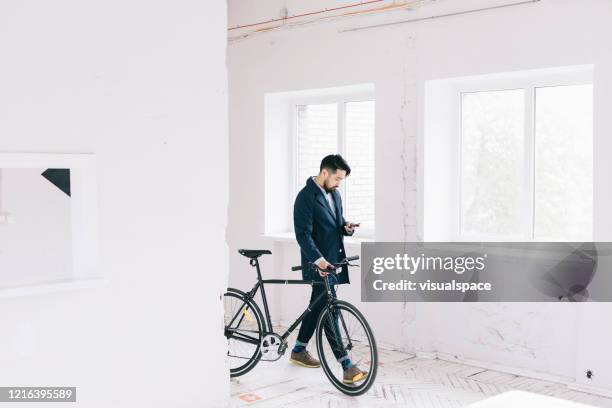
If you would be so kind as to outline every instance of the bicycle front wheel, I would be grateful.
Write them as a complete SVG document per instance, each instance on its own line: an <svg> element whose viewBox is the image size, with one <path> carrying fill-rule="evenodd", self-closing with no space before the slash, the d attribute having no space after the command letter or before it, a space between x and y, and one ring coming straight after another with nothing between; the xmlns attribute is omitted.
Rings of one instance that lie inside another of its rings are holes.
<svg viewBox="0 0 612 408"><path fill-rule="evenodd" d="M317 324L316 341L318 355L323 369L327 377L336 388L345 394L353 396L364 394L373 384L377 373L378 359L377 347L372 330L364 317L359 310L348 302L338 300L324 309L319 316ZM356 366L363 374L362 378L354 381L349 378L345 378L342 360L350 359L351 364Z"/></svg>

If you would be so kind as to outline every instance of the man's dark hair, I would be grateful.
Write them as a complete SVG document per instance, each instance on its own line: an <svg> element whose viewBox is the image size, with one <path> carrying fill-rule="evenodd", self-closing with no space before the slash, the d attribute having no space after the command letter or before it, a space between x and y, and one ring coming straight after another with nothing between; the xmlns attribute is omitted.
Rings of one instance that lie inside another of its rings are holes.
<svg viewBox="0 0 612 408"><path fill-rule="evenodd" d="M350 174L351 170L349 165L341 155L337 154L330 154L322 159L320 167L320 172L324 169L328 169L331 173L335 173L339 169L346 171L346 177Z"/></svg>

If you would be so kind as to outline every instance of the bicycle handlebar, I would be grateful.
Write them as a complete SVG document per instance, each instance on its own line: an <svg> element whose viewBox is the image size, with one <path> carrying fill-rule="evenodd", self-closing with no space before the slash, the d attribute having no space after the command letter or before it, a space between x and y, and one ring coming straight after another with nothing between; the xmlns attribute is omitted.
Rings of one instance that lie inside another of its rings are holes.
<svg viewBox="0 0 612 408"><path fill-rule="evenodd" d="M308 266L313 267L321 271L330 273L334 274L337 267L340 267L344 265L349 265L349 262L354 261L359 259L359 258L358 254L354 256L348 257L339 263L331 264L333 265L333 269L329 268L324 268L326 269L319 268L316 264L312 263L309 263ZM301 265L291 267L292 272L293 271L298 271L303 269L303 268L304 267Z"/></svg>

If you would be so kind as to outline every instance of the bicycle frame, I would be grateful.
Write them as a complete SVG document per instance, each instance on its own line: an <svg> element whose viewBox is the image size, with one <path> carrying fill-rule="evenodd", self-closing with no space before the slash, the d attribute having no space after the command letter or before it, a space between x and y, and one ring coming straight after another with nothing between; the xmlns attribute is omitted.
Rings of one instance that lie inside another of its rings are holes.
<svg viewBox="0 0 612 408"><path fill-rule="evenodd" d="M291 284L326 285L326 291L322 293L312 302L308 306L292 325L280 336L284 341L311 311L313 306L326 296L329 303L333 302L333 297L327 275L323 281L295 280L271 279L262 279L259 263L256 257L250 260L250 264L256 268L257 274L257 281L253 288L246 294L249 299L253 300L260 287L266 322L268 329L265 334L273 333L270 311L269 310L264 284ZM243 340L253 344L259 344L258 340L238 333ZM231 326L234 321L240 313L240 309L233 317L228 326ZM244 317L244 313L238 324L238 326Z"/></svg>

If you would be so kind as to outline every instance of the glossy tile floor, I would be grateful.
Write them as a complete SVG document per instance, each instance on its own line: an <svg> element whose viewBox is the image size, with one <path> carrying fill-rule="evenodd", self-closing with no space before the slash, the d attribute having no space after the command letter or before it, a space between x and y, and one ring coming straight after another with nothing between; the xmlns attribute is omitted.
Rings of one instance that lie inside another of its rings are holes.
<svg viewBox="0 0 612 408"><path fill-rule="evenodd" d="M253 406L257 407L328 408L359 407L461 407L509 390L523 390L601 407L612 408L612 399L569 390L563 385L446 361L417 358L412 355L396 351L379 350L380 365L376 382L366 395L354 398L343 395L329 383L322 370L299 367L288 362L289 351L277 362L260 362L249 374L231 380L231 407ZM311 344L312 355L316 356L316 352Z"/></svg>

